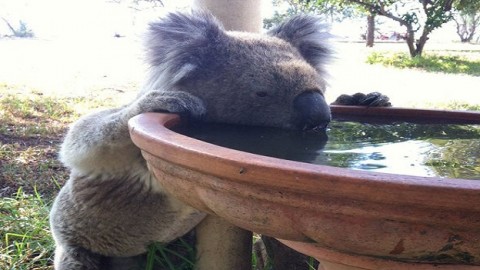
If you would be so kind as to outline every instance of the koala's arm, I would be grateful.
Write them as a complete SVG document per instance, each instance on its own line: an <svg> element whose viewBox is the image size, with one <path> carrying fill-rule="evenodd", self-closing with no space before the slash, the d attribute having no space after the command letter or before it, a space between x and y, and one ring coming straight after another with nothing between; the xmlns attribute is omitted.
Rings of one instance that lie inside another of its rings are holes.
<svg viewBox="0 0 480 270"><path fill-rule="evenodd" d="M66 136L61 148L60 154L60 158L65 165L75 171L82 174L101 173L105 172L112 173L118 172L122 173L138 163L140 153L139 149L134 146L129 136L128 125L128 120L134 116L146 112L168 112L184 114L194 118L201 118L205 113L205 107L200 99L186 92L174 91L149 91L144 94L131 103L123 107L96 112L81 118L72 126Z"/></svg>

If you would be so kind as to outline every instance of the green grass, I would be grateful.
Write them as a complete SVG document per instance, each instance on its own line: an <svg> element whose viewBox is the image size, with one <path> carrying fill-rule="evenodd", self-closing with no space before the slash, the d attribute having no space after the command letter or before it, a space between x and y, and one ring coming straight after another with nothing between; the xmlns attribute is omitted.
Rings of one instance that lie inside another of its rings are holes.
<svg viewBox="0 0 480 270"><path fill-rule="evenodd" d="M0 199L0 234L1 238L0 247L0 269L30 270L35 269L40 270L53 269L52 264L52 260L54 244L51 238L48 223L49 203L37 192L33 194L27 194L21 188L11 197Z"/></svg>
<svg viewBox="0 0 480 270"><path fill-rule="evenodd" d="M156 243L150 245L148 249L145 270L149 270L156 269L156 267L161 267L161 269L176 270L189 270L194 269L195 264L196 250L187 242L182 239L176 241L167 245Z"/></svg>
<svg viewBox="0 0 480 270"><path fill-rule="evenodd" d="M5 189L2 193L10 194L21 187L28 193L33 193L32 187L36 186L41 194L53 194L56 190L56 183L62 184L68 174L57 160L57 153L61 140L69 125L81 115L91 110L116 105L110 96L97 98L89 97L56 97L43 94L33 89L28 89L2 84L0 90L0 190Z"/></svg>
<svg viewBox="0 0 480 270"><path fill-rule="evenodd" d="M400 68L412 68L424 70L430 72L438 72L456 74L463 74L475 76L480 76L480 60L472 60L456 55L447 55L427 54L421 57L411 57L406 53L375 52L372 52L367 58L366 62L370 64L382 64L385 66L390 66Z"/></svg>
<svg viewBox="0 0 480 270"><path fill-rule="evenodd" d="M26 89L22 87L0 84L0 262L0 269L39 269L43 270L53 269L52 260L54 245L49 230L48 217L49 209L54 197L69 175L57 159L58 146L69 124L77 119L80 115L97 108L113 106L115 102L110 97L56 97L42 94L34 89Z"/></svg>

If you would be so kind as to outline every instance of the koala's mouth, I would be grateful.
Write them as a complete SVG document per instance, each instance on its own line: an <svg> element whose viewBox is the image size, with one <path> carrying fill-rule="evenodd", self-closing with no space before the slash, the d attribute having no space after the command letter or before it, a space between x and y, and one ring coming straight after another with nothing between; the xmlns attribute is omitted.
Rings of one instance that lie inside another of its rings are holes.
<svg viewBox="0 0 480 270"><path fill-rule="evenodd" d="M304 131L321 131L325 130L328 126L329 122L325 122L325 123L318 124L312 123L306 123L302 125L299 126L298 129Z"/></svg>
<svg viewBox="0 0 480 270"><path fill-rule="evenodd" d="M313 91L304 92L296 97L293 105L295 113L295 117L294 121L297 128L298 129L306 131L307 130L312 130L325 129L328 125L331 120L331 114L329 106L326 102L323 95L319 92Z"/></svg>

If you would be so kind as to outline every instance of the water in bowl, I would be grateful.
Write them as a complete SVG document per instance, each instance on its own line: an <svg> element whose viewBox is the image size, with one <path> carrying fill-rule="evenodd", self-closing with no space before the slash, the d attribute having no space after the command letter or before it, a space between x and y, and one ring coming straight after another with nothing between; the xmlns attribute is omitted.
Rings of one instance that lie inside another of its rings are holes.
<svg viewBox="0 0 480 270"><path fill-rule="evenodd" d="M420 176L431 176L470 179L480 179L480 125L422 124L406 123L374 124L333 121L327 130L303 132L271 128L218 124L204 124L179 128L177 131L191 137L214 144L234 149L261 155L303 162L362 170Z"/></svg>

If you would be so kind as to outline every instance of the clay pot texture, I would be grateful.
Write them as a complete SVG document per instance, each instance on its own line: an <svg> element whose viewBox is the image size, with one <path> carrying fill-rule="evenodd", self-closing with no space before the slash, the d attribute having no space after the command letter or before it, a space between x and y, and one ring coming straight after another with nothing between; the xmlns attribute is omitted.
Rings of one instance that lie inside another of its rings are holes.
<svg viewBox="0 0 480 270"><path fill-rule="evenodd" d="M130 119L130 131L133 142L139 147L156 177L167 191L193 207L222 218L244 229L290 241L313 243L318 247L346 254L401 261L434 264L480 265L480 181L473 180L410 176L362 171L303 163L256 155L217 146L184 136L168 129L181 123L179 116L171 114L147 113ZM332 106L333 118L368 117L425 121L480 123L480 113L405 109Z"/></svg>

